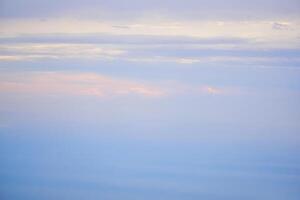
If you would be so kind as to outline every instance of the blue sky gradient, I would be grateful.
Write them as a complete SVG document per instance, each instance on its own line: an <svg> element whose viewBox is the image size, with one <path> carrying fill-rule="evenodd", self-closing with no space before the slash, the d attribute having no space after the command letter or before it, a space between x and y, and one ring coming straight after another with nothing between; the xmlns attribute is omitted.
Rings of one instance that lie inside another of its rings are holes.
<svg viewBox="0 0 300 200"><path fill-rule="evenodd" d="M122 1L118 0L106 1L82 0L68 1L1 0L0 5L0 200L78 199L129 200L177 199L234 200L298 200L300 196L300 105L300 5L297 0L277 1L220 1L216 0L160 1Z"/></svg>

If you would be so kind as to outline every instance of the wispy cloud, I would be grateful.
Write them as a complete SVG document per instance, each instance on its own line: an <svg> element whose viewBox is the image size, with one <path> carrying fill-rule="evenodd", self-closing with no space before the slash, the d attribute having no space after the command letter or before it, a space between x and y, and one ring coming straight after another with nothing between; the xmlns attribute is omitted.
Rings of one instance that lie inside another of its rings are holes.
<svg viewBox="0 0 300 200"><path fill-rule="evenodd" d="M257 6L257 1L239 3L233 0L225 4L219 0L207 1L202 1L189 0L190 4L176 2L172 4L168 1L161 2L143 1L130 6L122 4L122 8L126 7L126 12L142 11L134 18L120 17L119 2L109 3L102 1L83 8L78 5L90 3L79 1L73 4L75 10L70 14L70 10L52 3L47 6L39 4L35 6L46 8L42 13L35 11L33 16L25 10L14 13L12 9L9 17L1 17L0 22L1 31L0 36L0 60L10 64L16 62L55 59L83 59L112 60L147 63L154 62L162 64L169 62L179 65L197 65L205 66L209 65L228 66L287 66L292 67L299 66L300 32L300 23L298 15L288 15L300 9L296 7L299 3L293 0L286 2L276 1L276 5L272 5L272 17L263 17L266 11L270 7L266 6L261 11L261 6ZM243 15L250 10L253 16L242 18L225 17L223 11L231 13L238 13L229 6L230 3L244 9ZM190 12L194 11L194 17L185 17L186 13L176 12L176 16L162 10L151 10L158 5L167 8L171 7L176 10L187 8ZM204 14L203 3L215 11L223 13L221 17L199 17L199 8ZM2 10L6 11L13 7L17 10L14 2L4 0L4 6L11 5ZM260 1L259 5L270 5L270 1ZM271 55L273 51L286 51L281 54ZM51 7L56 15L51 15L47 12ZM76 14L83 12L91 17L84 17ZM285 52L291 50L296 51L293 56ZM290 12L286 12L282 7L289 8ZM287 15L278 15L280 10ZM37 2L29 1L34 7ZM18 17L22 12L26 17ZM220 10L214 7L222 5ZM108 13L104 12L98 12L107 9ZM262 17L255 17L260 13ZM64 4L69 1L63 0ZM278 11L274 12L275 6Z"/></svg>
<svg viewBox="0 0 300 200"><path fill-rule="evenodd" d="M279 30L290 30L291 28L291 26L289 22L274 22L272 27L274 28L272 29Z"/></svg>
<svg viewBox="0 0 300 200"><path fill-rule="evenodd" d="M3 29L0 39L0 61L28 61L46 59L68 59L72 58L87 59L112 60L142 62L171 62L182 65L195 64L210 64L244 66L299 65L299 59L297 53L300 47L300 24L299 20L254 20L250 21L236 20L189 20L185 21L172 19L154 20L144 19L129 21L101 21L85 19L78 20L63 18L54 18L44 21L35 19L15 20L4 19L0 20L0 25ZM275 55L271 52L283 51L285 52ZM285 51L295 51L293 56Z"/></svg>
<svg viewBox="0 0 300 200"><path fill-rule="evenodd" d="M157 20L145 19L128 21L126 22L110 20L102 21L84 19L80 20L67 18L51 18L46 21L37 20L37 19L26 20L18 19L19 20L7 19L0 19L1 31L4 36L13 36L17 34L52 34L56 33L73 34L79 34L98 33L116 35L145 35L168 36L186 36L202 38L230 37L262 39L269 41L271 40L278 39L284 40L284 36L289 36L289 38L298 34L299 32L299 19L281 20L243 20L239 21L235 20L226 20L222 21L218 20L189 20L163 19ZM281 33L278 35L273 28L279 25L284 26L288 26L293 28Z"/></svg>
<svg viewBox="0 0 300 200"><path fill-rule="evenodd" d="M201 86L201 91L205 93L216 95L221 94L226 94L226 90L223 90L219 88L211 86L203 86L202 88Z"/></svg>
<svg viewBox="0 0 300 200"><path fill-rule="evenodd" d="M205 66L209 65L228 66L237 66L241 67L250 66L270 66L274 67L279 66L290 66L294 67L300 64L300 60L298 56L299 49L266 50L236 49L229 47L217 48L214 44L202 46L195 46L192 44L178 44L174 41L173 45L167 44L167 46L163 45L154 45L146 43L137 45L119 44L92 44L60 43L34 43L0 44L0 61L11 62L16 62L42 60L44 61L51 60L69 60L73 59L103 61L113 61L115 60L128 63L132 62L139 63L159 63L163 65L165 63L174 63L180 65L193 65Z"/></svg>
<svg viewBox="0 0 300 200"><path fill-rule="evenodd" d="M38 44L28 44L0 45L0 51L4 55L0 55L0 60L7 61L29 60L44 59L51 59L74 58L87 58L92 59L101 58L108 59L121 55L125 53L125 51L120 49L105 47L100 47L96 45L88 44L50 44L40 43Z"/></svg>
<svg viewBox="0 0 300 200"><path fill-rule="evenodd" d="M112 20L102 21L82 19L79 20L67 18L53 18L46 21L35 19L20 20L6 19L0 20L0 25L2 28L2 37L7 36L11 37L22 34L96 34L104 34L113 36L117 35L130 36L148 36L173 37L177 36L184 37L194 37L199 39L216 38L236 38L252 40L263 42L264 45L276 45L281 42L289 43L289 45L293 45L295 41L299 34L300 28L300 24L298 19L280 20L253 20L249 21L241 20L187 20L165 19L156 20L144 19L125 21L110 21ZM285 27L285 30L279 33L276 29ZM142 38L137 37L137 41Z"/></svg>
<svg viewBox="0 0 300 200"><path fill-rule="evenodd" d="M156 98L168 96L193 95L235 95L239 93L231 88L211 86L209 85L197 85L171 81L149 82L138 81L116 78L95 73L45 72L27 72L26 76L14 73L2 74L0 82L0 92L5 93L29 94L46 95L68 95L91 96L102 98L130 96L134 95L136 96Z"/></svg>
<svg viewBox="0 0 300 200"><path fill-rule="evenodd" d="M9 78L2 80L0 86L0 92L27 93L53 95L65 95L63 94L74 95L92 96L103 97L120 96L129 95L137 95L147 97L159 97L164 95L166 93L158 87L133 81L112 78L108 76L100 75L92 73L70 73L48 72L43 73L33 73L27 74L26 78L21 78L22 76L14 75L22 79L17 81L13 81Z"/></svg>

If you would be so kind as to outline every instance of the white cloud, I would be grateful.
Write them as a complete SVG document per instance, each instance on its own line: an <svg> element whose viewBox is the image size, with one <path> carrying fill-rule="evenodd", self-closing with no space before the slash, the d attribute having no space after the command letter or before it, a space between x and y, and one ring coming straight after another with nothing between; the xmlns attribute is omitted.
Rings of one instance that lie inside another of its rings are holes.
<svg viewBox="0 0 300 200"><path fill-rule="evenodd" d="M6 52L6 55L0 55L0 60L5 61L33 60L38 59L47 59L74 58L91 58L89 59L105 58L110 59L116 56L119 56L126 53L124 50L114 48L100 47L96 45L88 44L50 44L41 43L37 44L8 44L0 45L0 52Z"/></svg>
<svg viewBox="0 0 300 200"><path fill-rule="evenodd" d="M224 21L216 20L191 20L187 21L171 19L165 19L155 20L145 19L126 21L107 21L85 20L79 20L63 18L53 19L55 18L44 21L32 19L30 20L1 20L0 25L2 28L2 36L13 36L21 34L51 34L55 33L68 34L72 33L81 34L98 33L116 35L140 35L173 36L184 36L200 38L224 37L254 39L258 41L264 41L265 44L271 44L275 45L279 42L287 42L293 46L295 38L299 37L300 29L300 23L298 19L282 20L283 22L279 20L256 20L248 21L228 20ZM283 32L274 31L274 27L279 28L288 27L292 27Z"/></svg>
<svg viewBox="0 0 300 200"><path fill-rule="evenodd" d="M269 65L275 62L284 63L294 61L298 62L297 58L286 57L278 55L269 57L258 54L247 56L247 51L259 51L285 49L300 49L300 20L268 20L240 21L236 20L226 21L214 20L216 21L200 20L180 21L173 19L152 20L146 19L127 21L108 21L82 20L53 18L45 21L31 19L23 20L0 20L0 26L2 27L0 51L0 61L15 61L49 59L103 59L107 60L118 59L122 61L147 62L172 62L184 65L214 63L229 64L234 63L242 66L250 64L261 65ZM203 55L197 50L210 50L225 51L224 55ZM232 55L225 52L243 50L243 54L236 54Z"/></svg>

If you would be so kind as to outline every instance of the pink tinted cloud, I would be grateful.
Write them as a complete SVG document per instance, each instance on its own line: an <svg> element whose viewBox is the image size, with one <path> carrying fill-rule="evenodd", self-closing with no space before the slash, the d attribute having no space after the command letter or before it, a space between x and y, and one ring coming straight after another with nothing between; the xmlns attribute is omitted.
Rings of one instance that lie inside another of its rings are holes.
<svg viewBox="0 0 300 200"><path fill-rule="evenodd" d="M201 92L204 93L208 94L217 95L225 94L228 92L224 89L219 88L212 86L202 86L200 89Z"/></svg>
<svg viewBox="0 0 300 200"><path fill-rule="evenodd" d="M43 94L56 95L62 94L73 95L89 96L106 97L113 96L136 95L146 97L158 97L162 96L166 93L159 87L128 80L119 79L115 79L110 77L92 73L79 73L49 72L44 73L34 73L28 74L25 78L21 78L21 80L15 81L8 80L0 82L0 91L5 92L10 92ZM15 79L17 75L15 75L14 78Z"/></svg>
<svg viewBox="0 0 300 200"><path fill-rule="evenodd" d="M208 85L191 85L183 83L168 81L158 83L146 83L139 81L126 80L98 74L94 73L81 73L59 72L32 72L27 74L12 74L4 76L0 76L0 92L8 92L22 94L53 95L51 96L60 95L68 95L91 96L102 98L111 97L119 97L133 95L144 97L149 97L154 98L167 96L198 95L232 95L241 94L241 91L237 88L223 87L219 87Z"/></svg>

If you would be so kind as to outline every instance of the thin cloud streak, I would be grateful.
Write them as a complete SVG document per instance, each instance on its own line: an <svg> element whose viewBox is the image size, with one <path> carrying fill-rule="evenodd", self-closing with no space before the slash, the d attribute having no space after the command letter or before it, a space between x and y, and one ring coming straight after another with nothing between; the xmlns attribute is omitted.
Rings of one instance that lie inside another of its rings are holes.
<svg viewBox="0 0 300 200"><path fill-rule="evenodd" d="M137 46L123 45L80 44L63 43L22 43L18 44L0 44L0 61L13 63L16 62L22 62L42 60L44 61L51 60L68 60L73 59L101 61L115 61L145 63L173 63L181 65L196 65L203 66L213 64L217 64L220 66L270 66L274 67L279 66L297 66L300 62L300 60L296 54L300 51L297 49L290 49L282 50L279 54L279 50L271 50L265 51L255 50L238 50L224 49L198 48L188 44L184 45L184 49L177 47L152 47L152 45L146 44Z"/></svg>
<svg viewBox="0 0 300 200"><path fill-rule="evenodd" d="M204 38L237 38L261 41L267 44L271 43L286 42L293 46L295 39L299 42L298 38L300 29L300 23L298 19L284 20L267 20L245 21L238 21L234 20L230 21L207 20L189 21L180 21L173 19L150 20L146 19L141 20L122 22L117 21L77 20L65 18L59 18L57 19L49 19L46 21L42 21L37 19L25 20L14 20L12 19L0 20L0 25L3 29L1 33L2 37L13 37L22 34L95 34L122 35L126 36L130 35L159 36L164 37L173 36ZM279 31L279 25L290 27L285 29L281 28ZM120 27L128 27L126 28L118 28Z"/></svg>
<svg viewBox="0 0 300 200"><path fill-rule="evenodd" d="M29 60L44 59L51 59L74 58L84 58L88 59L103 58L109 59L110 58L124 54L126 51L114 48L100 47L96 45L88 44L60 44L62 43L54 44L50 44L40 43L38 44L24 44L0 45L0 51L4 55L0 55L0 60L7 61Z"/></svg>
<svg viewBox="0 0 300 200"><path fill-rule="evenodd" d="M25 94L23 93L46 95L74 95L87 96L108 97L119 96L136 95L146 97L159 97L164 95L164 91L157 87L132 81L116 79L106 76L96 74L92 73L68 73L48 72L43 73L35 73L27 74L26 78L16 81L12 81L10 76L5 78L1 81L0 88L0 92L16 93ZM16 74L15 77L19 77Z"/></svg>
<svg viewBox="0 0 300 200"><path fill-rule="evenodd" d="M33 72L26 74L26 76L18 74L8 74L2 75L0 83L0 92L3 93L26 94L49 95L70 95L89 96L93 96L101 98L118 97L130 96L135 95L143 97L158 98L169 96L194 95L234 95L241 94L238 90L234 90L231 88L218 87L206 85L190 85L185 83L171 82L170 81L157 83L144 83L137 81L120 79L94 73L79 73L57 72Z"/></svg>

